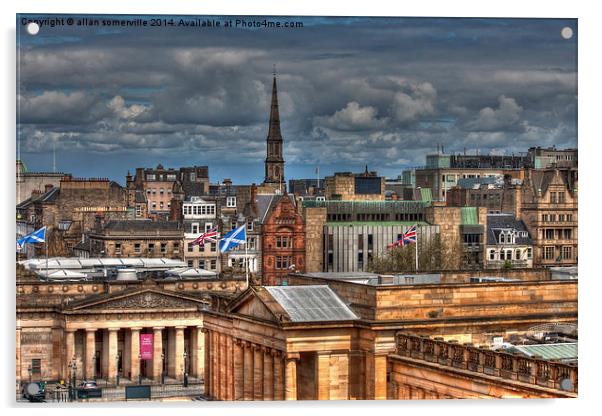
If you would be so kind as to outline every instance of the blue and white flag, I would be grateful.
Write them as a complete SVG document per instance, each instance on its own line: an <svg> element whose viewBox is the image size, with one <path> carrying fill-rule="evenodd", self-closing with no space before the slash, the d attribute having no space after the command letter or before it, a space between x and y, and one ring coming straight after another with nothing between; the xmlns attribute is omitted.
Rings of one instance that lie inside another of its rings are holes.
<svg viewBox="0 0 602 416"><path fill-rule="evenodd" d="M246 224L243 225L235 229L224 235L224 238L219 241L220 252L224 253L242 244L246 244Z"/></svg>
<svg viewBox="0 0 602 416"><path fill-rule="evenodd" d="M28 244L43 243L45 242L46 233L47 227L45 226L25 236L18 240L18 245Z"/></svg>

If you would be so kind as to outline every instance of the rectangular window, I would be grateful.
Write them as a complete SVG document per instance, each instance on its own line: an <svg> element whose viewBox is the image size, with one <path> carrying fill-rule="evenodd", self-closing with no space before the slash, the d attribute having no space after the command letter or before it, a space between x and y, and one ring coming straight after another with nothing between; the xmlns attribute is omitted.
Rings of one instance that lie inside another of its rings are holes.
<svg viewBox="0 0 602 416"><path fill-rule="evenodd" d="M248 238L249 250L254 250L256 247L256 241L254 237Z"/></svg>
<svg viewBox="0 0 602 416"><path fill-rule="evenodd" d="M155 174L147 174L146 176L146 180L149 181L154 181L155 179Z"/></svg>
<svg viewBox="0 0 602 416"><path fill-rule="evenodd" d="M138 217L142 216L142 206L140 205L136 205L136 217Z"/></svg>
<svg viewBox="0 0 602 416"><path fill-rule="evenodd" d="M363 270L364 259L363 252L359 252L361 253L358 253L358 269Z"/></svg>
<svg viewBox="0 0 602 416"><path fill-rule="evenodd" d="M565 214L559 214L558 217L558 221L560 222L564 222L565 220Z"/></svg>
<svg viewBox="0 0 602 416"><path fill-rule="evenodd" d="M216 260L214 259L212 259L210 263L210 266L211 270L215 270L217 269L216 264Z"/></svg>
<svg viewBox="0 0 602 416"><path fill-rule="evenodd" d="M372 234L368 234L368 239L367 243L368 247L368 250L372 250L373 248L373 236Z"/></svg>
<svg viewBox="0 0 602 416"><path fill-rule="evenodd" d="M528 247L527 250L527 258L530 259L532 258L532 247Z"/></svg>
<svg viewBox="0 0 602 416"><path fill-rule="evenodd" d="M160 247L161 253L166 253L167 251L167 243L161 243Z"/></svg>
<svg viewBox="0 0 602 416"><path fill-rule="evenodd" d="M179 253L179 246L180 248L179 242L174 242L173 245L173 253L175 254Z"/></svg>
<svg viewBox="0 0 602 416"><path fill-rule="evenodd" d="M115 246L115 254L120 255L121 253L121 243L116 243Z"/></svg>
<svg viewBox="0 0 602 416"><path fill-rule="evenodd" d="M562 204L566 202L565 197L565 192L558 192L558 203Z"/></svg>
<svg viewBox="0 0 602 416"><path fill-rule="evenodd" d="M149 243L148 248L148 250L149 254L153 254L155 250L155 244L153 243Z"/></svg>
<svg viewBox="0 0 602 416"><path fill-rule="evenodd" d="M229 196L227 197L226 206L230 208L235 208L236 206L236 197L234 196Z"/></svg>
<svg viewBox="0 0 602 416"><path fill-rule="evenodd" d="M247 222L247 229L248 231L252 231L253 229L253 220L251 219L250 218Z"/></svg>
<svg viewBox="0 0 602 416"><path fill-rule="evenodd" d="M565 259L572 259L572 247L570 246L563 246L562 249L562 258Z"/></svg>
<svg viewBox="0 0 602 416"><path fill-rule="evenodd" d="M31 362L31 371L32 377L37 377L38 379L41 375L41 359L32 359Z"/></svg>
<svg viewBox="0 0 602 416"><path fill-rule="evenodd" d="M554 258L554 247L552 246L548 246L544 247L544 259L546 260L550 260Z"/></svg>
<svg viewBox="0 0 602 416"><path fill-rule="evenodd" d="M516 260L520 260L521 258L521 250L519 249L517 249L515 253L516 259Z"/></svg>
<svg viewBox="0 0 602 416"><path fill-rule="evenodd" d="M215 243L210 243L210 251L212 252L216 252L217 244Z"/></svg>
<svg viewBox="0 0 602 416"><path fill-rule="evenodd" d="M187 251L191 253L194 251L194 247L193 243L189 242L188 244L187 242Z"/></svg>
<svg viewBox="0 0 602 416"><path fill-rule="evenodd" d="M489 255L489 260L495 260L495 250L490 250Z"/></svg>
<svg viewBox="0 0 602 416"><path fill-rule="evenodd" d="M136 254L140 254L141 250L141 244L139 243L135 243L134 246L134 251Z"/></svg>
<svg viewBox="0 0 602 416"><path fill-rule="evenodd" d="M556 192L550 192L550 203L555 204L557 203L557 196Z"/></svg>
<svg viewBox="0 0 602 416"><path fill-rule="evenodd" d="M358 237L358 250L361 251L363 250L363 234L359 234Z"/></svg>
<svg viewBox="0 0 602 416"><path fill-rule="evenodd" d="M187 263L188 267L193 267L193 260L188 260L188 261Z"/></svg>
<svg viewBox="0 0 602 416"><path fill-rule="evenodd" d="M276 269L281 269L282 267L282 257L280 256L276 256L276 260L275 265L276 263Z"/></svg>
<svg viewBox="0 0 602 416"><path fill-rule="evenodd" d="M199 231L199 224L197 223L193 223L191 229L193 234L197 234Z"/></svg>
<svg viewBox="0 0 602 416"><path fill-rule="evenodd" d="M573 218L573 215L571 214L567 214L567 222L572 222Z"/></svg>
<svg viewBox="0 0 602 416"><path fill-rule="evenodd" d="M552 229L545 229L544 232L544 238L550 240L554 239L554 230Z"/></svg>
<svg viewBox="0 0 602 416"><path fill-rule="evenodd" d="M504 250L500 250L500 260L505 260L505 252Z"/></svg>
<svg viewBox="0 0 602 416"><path fill-rule="evenodd" d="M213 227L213 223L209 222L207 223L205 223L205 232L206 232L212 229Z"/></svg>
<svg viewBox="0 0 602 416"><path fill-rule="evenodd" d="M572 229L564 229L563 232L563 239L568 240L572 239Z"/></svg>
<svg viewBox="0 0 602 416"><path fill-rule="evenodd" d="M234 219L231 223L231 228L233 231L236 227L237 229L237 223Z"/></svg>
<svg viewBox="0 0 602 416"><path fill-rule="evenodd" d="M204 269L205 269L205 260L199 260L199 268Z"/></svg>

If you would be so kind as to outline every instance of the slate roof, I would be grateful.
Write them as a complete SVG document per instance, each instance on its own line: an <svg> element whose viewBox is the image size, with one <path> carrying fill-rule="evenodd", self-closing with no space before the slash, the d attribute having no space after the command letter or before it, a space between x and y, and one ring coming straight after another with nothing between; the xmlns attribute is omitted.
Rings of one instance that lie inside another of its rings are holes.
<svg viewBox="0 0 602 416"><path fill-rule="evenodd" d="M302 286L268 286L264 288L282 308L287 314L292 322L344 321L360 319L327 285L304 285Z"/></svg>
<svg viewBox="0 0 602 416"><path fill-rule="evenodd" d="M526 231L528 236L529 237L523 237L517 236L515 239L515 245L532 245L533 243L529 235L526 225L522 220L518 220L511 214L491 214L487 216L487 245L497 245L499 241L499 235L502 229L510 229L518 231Z"/></svg>
<svg viewBox="0 0 602 416"><path fill-rule="evenodd" d="M42 202L47 203L56 201L56 200L60 193L60 188L54 187L48 191L42 194L38 194L30 197L18 204L17 203L16 209L25 209L37 202Z"/></svg>
<svg viewBox="0 0 602 416"><path fill-rule="evenodd" d="M146 203L147 201L147 200L146 196L143 190L136 190L135 195L135 202L138 203Z"/></svg>

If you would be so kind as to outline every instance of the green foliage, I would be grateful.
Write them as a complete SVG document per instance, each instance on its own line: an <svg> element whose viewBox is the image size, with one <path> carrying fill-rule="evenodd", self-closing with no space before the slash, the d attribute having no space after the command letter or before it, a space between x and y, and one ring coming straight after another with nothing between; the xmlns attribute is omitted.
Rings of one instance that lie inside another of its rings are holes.
<svg viewBox="0 0 602 416"><path fill-rule="evenodd" d="M418 271L422 272L459 269L462 257L462 248L458 242L447 242L442 240L439 234L436 234L427 241L419 241L418 256ZM416 271L415 258L416 243L405 246L399 246L388 250L380 255L375 257L368 265L368 270L375 273L404 273Z"/></svg>

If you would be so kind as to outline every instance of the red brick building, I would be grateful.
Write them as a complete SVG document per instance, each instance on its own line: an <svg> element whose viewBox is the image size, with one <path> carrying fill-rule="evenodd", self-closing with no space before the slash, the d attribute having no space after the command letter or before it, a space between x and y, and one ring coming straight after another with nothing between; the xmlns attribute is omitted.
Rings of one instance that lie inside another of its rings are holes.
<svg viewBox="0 0 602 416"><path fill-rule="evenodd" d="M262 285L280 285L285 282L288 272L292 270L305 271L305 226L303 218L297 211L293 200L286 193L278 199L268 213L262 227L262 263L263 267L262 280Z"/></svg>

